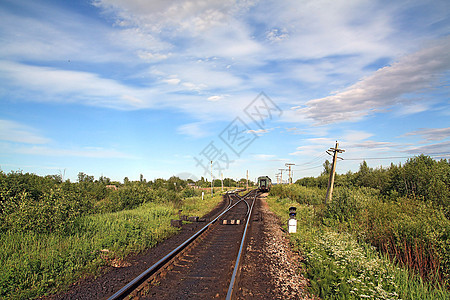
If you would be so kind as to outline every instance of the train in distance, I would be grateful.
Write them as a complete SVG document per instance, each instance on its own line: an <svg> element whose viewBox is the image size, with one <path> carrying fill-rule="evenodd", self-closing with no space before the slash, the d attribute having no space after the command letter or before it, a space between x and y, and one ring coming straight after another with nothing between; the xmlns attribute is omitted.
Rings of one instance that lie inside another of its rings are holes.
<svg viewBox="0 0 450 300"><path fill-rule="evenodd" d="M272 185L272 183L271 179L267 176L262 176L258 177L258 190L264 192L268 192L270 189Z"/></svg>

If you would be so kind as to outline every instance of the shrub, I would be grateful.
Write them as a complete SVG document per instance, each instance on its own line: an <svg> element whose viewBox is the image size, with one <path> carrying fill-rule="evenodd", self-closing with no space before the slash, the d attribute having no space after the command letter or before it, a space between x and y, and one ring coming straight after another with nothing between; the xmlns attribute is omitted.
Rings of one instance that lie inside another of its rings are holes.
<svg viewBox="0 0 450 300"><path fill-rule="evenodd" d="M42 195L38 201L34 200L27 192L23 192L17 195L11 200L9 210L3 217L4 221L3 230L11 230L17 232L23 232L32 231L36 233L49 233L53 232L66 234L71 231L78 217L90 209L91 203L86 199L78 197L78 195L65 192L60 189L51 190Z"/></svg>
<svg viewBox="0 0 450 300"><path fill-rule="evenodd" d="M421 201L406 198L402 198L397 202L383 202L379 200L375 200L367 206L367 215L365 220L360 220L361 223L367 221L364 232L366 240L379 249L385 252L394 260L414 271L419 274L425 279L433 280L437 279L444 285L448 285L450 281L450 222L445 216L443 211L434 209L425 203Z"/></svg>
<svg viewBox="0 0 450 300"><path fill-rule="evenodd" d="M324 190L317 188L309 188L296 184L290 185L274 185L271 189L269 195L274 196L281 198L288 198L298 203L311 204L318 204L322 203L325 197L325 193Z"/></svg>

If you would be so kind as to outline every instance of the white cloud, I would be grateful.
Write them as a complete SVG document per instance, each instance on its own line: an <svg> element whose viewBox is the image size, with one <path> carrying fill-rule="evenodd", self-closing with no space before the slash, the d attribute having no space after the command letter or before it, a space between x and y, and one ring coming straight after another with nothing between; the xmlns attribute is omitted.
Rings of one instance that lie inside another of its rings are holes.
<svg viewBox="0 0 450 300"><path fill-rule="evenodd" d="M380 142L371 140L367 140L359 143L356 143L348 145L349 148L359 148L368 149L385 150L387 151L392 149L392 147L399 146L395 144L390 142Z"/></svg>
<svg viewBox="0 0 450 300"><path fill-rule="evenodd" d="M172 85L178 85L181 81L180 79L176 78L168 78L170 79L162 80L165 82Z"/></svg>
<svg viewBox="0 0 450 300"><path fill-rule="evenodd" d="M58 5L47 4L42 1L24 1L18 0L13 3L18 6L17 11L4 9L0 9L0 17L2 21L0 27L0 34L2 38L0 45L0 53L3 59L9 59L19 61L62 62L88 62L98 64L109 62L116 62L131 61L126 50L130 47L129 43L118 41L117 32L105 24L87 16L73 12L69 13Z"/></svg>
<svg viewBox="0 0 450 300"><path fill-rule="evenodd" d="M193 89L206 90L210 90L222 89L233 90L243 84L242 80L224 68L218 67L212 62L185 61L185 62L168 63L158 67L158 72L161 74L166 74L170 76L169 74L176 74L176 78L189 89Z"/></svg>
<svg viewBox="0 0 450 300"><path fill-rule="evenodd" d="M138 51L138 54L139 58L140 58L147 61L155 61L164 60L168 58L170 56L165 54L154 53L142 51Z"/></svg>
<svg viewBox="0 0 450 300"><path fill-rule="evenodd" d="M84 104L97 106L112 107L118 109L134 109L152 106L152 101L153 91L149 89L145 89L131 88L114 80L103 78L93 73L63 70L47 67L34 66L10 62L0 61L0 78L11 87L19 87L30 93L25 97L32 101L50 101L73 102L77 101Z"/></svg>
<svg viewBox="0 0 450 300"><path fill-rule="evenodd" d="M184 33L196 34L198 32L202 32L216 26L221 25L232 15L237 11L244 10L252 5L251 1L244 1L220 0L196 1L154 0L150 2L137 0L97 0L92 2L97 6L113 14L118 17L118 25L129 26L133 25L155 32L167 30L180 31Z"/></svg>
<svg viewBox="0 0 450 300"><path fill-rule="evenodd" d="M264 134L269 132L269 130L265 129L260 129L256 130L248 130L247 133L252 133L256 134L260 136Z"/></svg>
<svg viewBox="0 0 450 300"><path fill-rule="evenodd" d="M0 142L1 153L9 153L18 154L43 156L56 157L73 157L96 158L111 159L109 158L124 159L137 159L138 157L128 154L122 152L114 149L107 149L100 147L84 147L66 148L55 146L50 147L41 145L17 145L7 142ZM32 140L29 142L22 142L31 144Z"/></svg>
<svg viewBox="0 0 450 300"><path fill-rule="evenodd" d="M447 141L443 142L431 144L430 144L417 147L411 147L401 152L405 152L417 155L422 154L428 155L439 154L447 154L447 157L450 153L450 141Z"/></svg>
<svg viewBox="0 0 450 300"><path fill-rule="evenodd" d="M367 140L374 134L363 131L349 130L341 133L338 140L339 144L339 148L346 148L346 151L352 153L352 156L356 155L359 153L363 153L367 156L368 151L397 151L397 148L401 145L390 142L383 141ZM302 146L297 147L295 152L289 154L293 155L313 156L323 152L335 146L336 141L327 137L322 137L320 138L311 138L302 140Z"/></svg>
<svg viewBox="0 0 450 300"><path fill-rule="evenodd" d="M209 101L214 101L212 102L221 100L225 97L223 95L213 95L215 96L211 96L206 99Z"/></svg>
<svg viewBox="0 0 450 300"><path fill-rule="evenodd" d="M409 132L403 135L404 136L422 136L424 137L426 141L436 141L443 140L449 138L450 138L450 127L446 127L448 128L423 128L416 131Z"/></svg>
<svg viewBox="0 0 450 300"><path fill-rule="evenodd" d="M261 136L270 132L280 127L274 127L276 128L272 128L258 129L254 130L252 129L247 131L247 133L250 133L255 134L259 136Z"/></svg>
<svg viewBox="0 0 450 300"><path fill-rule="evenodd" d="M42 136L34 129L30 127L14 121L6 120L0 120L0 140L12 142L31 144L45 144L51 141L47 138Z"/></svg>
<svg viewBox="0 0 450 300"><path fill-rule="evenodd" d="M299 113L304 114L322 124L360 119L376 109L383 108L396 104L403 103L407 104L413 100L406 97L401 98L401 96L428 88L432 87L443 73L450 69L450 37L444 38L434 45L425 49L404 57L390 66L382 68L343 91L336 94L321 98L308 101L304 107L298 109Z"/></svg>
<svg viewBox="0 0 450 300"><path fill-rule="evenodd" d="M289 38L289 35L286 29L285 28L281 29L277 28L274 28L266 33L266 36L269 41L274 42L279 42Z"/></svg>
<svg viewBox="0 0 450 300"><path fill-rule="evenodd" d="M205 123L200 122L196 122L194 123L185 124L183 125L178 127L177 131L179 134L186 135L193 138L200 138L204 137L208 135L208 133L205 129Z"/></svg>
<svg viewBox="0 0 450 300"><path fill-rule="evenodd" d="M136 156L129 155L113 149L107 149L95 147L91 148L69 149L49 147L37 146L27 148L23 147L14 150L18 153L30 155L51 156L74 157L98 158L107 159L113 158L128 159L136 159Z"/></svg>

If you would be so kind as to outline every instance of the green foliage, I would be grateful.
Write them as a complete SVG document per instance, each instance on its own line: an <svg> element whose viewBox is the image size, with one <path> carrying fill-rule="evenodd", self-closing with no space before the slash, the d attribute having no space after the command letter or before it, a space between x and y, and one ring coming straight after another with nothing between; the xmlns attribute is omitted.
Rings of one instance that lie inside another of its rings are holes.
<svg viewBox="0 0 450 300"><path fill-rule="evenodd" d="M170 227L170 219L175 215L175 209L166 205L149 203L137 209L113 213L85 216L80 218L71 235L60 235L51 233L19 232L10 232L0 235L0 262L2 266L2 272L0 272L0 298L24 299L35 298L77 279L84 272L92 272L100 266L108 264L114 259L119 259L129 253L138 252L154 245L175 232L174 228Z"/></svg>
<svg viewBox="0 0 450 300"><path fill-rule="evenodd" d="M69 233L72 229L77 220L90 206L89 201L74 194L68 193L61 189L51 190L42 194L38 200L34 199L25 191L15 196L10 202L2 217L3 220L2 225L3 232L7 229L16 232L24 232L33 231L36 233L48 233L52 232L63 233Z"/></svg>
<svg viewBox="0 0 450 300"><path fill-rule="evenodd" d="M98 211L105 212L111 212L134 208L144 203L149 202L157 202L159 199L158 193L154 190L143 184L139 182L132 182L117 190L110 191L108 197L104 201L99 203L97 207Z"/></svg>
<svg viewBox="0 0 450 300"><path fill-rule="evenodd" d="M177 217L180 207L185 214L202 216L220 202L221 196L212 197L207 194L202 202L201 197L183 198L201 192L185 189L179 191L162 188L156 189L144 181L130 182L116 190L103 188L110 181L103 179L98 181L84 180L78 183L62 182L50 177L41 177L31 174L14 173L6 174L0 171L0 190L2 198L0 219L0 299L26 299L35 298L60 290L82 277L84 273L96 274L101 266L110 265L131 253L136 253L155 245L176 232L175 228L170 226L170 219ZM105 198L97 200L96 190L105 192Z"/></svg>
<svg viewBox="0 0 450 300"><path fill-rule="evenodd" d="M450 229L450 221L446 218L444 210L438 209L432 204L417 199L402 197L396 197L395 201L389 200L382 196L379 190L367 187L353 188L337 187L334 192L332 201L325 206L319 205L324 197L325 190L294 185L277 185L271 190L270 195L286 198L301 204L311 204L316 205L316 216L323 225L331 227L341 231L353 232L359 240L368 242L400 264L407 267L427 280L438 281L446 287L450 282L450 241L449 237Z"/></svg>
<svg viewBox="0 0 450 300"><path fill-rule="evenodd" d="M364 214L357 219L358 225L354 227L364 234L364 239L384 252L388 254L391 258L419 274L426 280L437 280L447 287L450 282L450 241L449 237L450 229L450 222L441 210L437 210L421 201L407 198L401 198L394 202L384 202L378 199L373 199L366 207Z"/></svg>
<svg viewBox="0 0 450 300"><path fill-rule="evenodd" d="M448 299L450 294L446 289L423 281L420 277L398 267L374 248L361 240L360 236L344 232L338 232L335 226L324 226L317 216L323 216L323 210L327 207L299 204L291 201L287 198L282 199L271 196L268 200L270 207L281 219L285 219L289 206L297 206L297 233L289 235L293 248L301 253L304 272L310 281L310 288L312 293L324 299L359 299L364 298L387 299ZM357 191L353 199L359 202L361 197L369 197L373 190ZM351 197L351 191L344 191L341 196Z"/></svg>
<svg viewBox="0 0 450 300"><path fill-rule="evenodd" d="M420 155L410 159L402 166L392 164L387 168L370 168L364 160L361 164L359 171L355 173L350 172L342 175L336 175L335 186L352 187L367 187L379 190L385 198L394 200L398 197L404 196L429 203L434 207L444 209L445 214L450 218L450 161L444 159L437 161L428 156ZM296 183L303 186L312 187L326 188L328 180L327 169L330 165L325 162L323 174L317 178L309 177L300 179Z"/></svg>
<svg viewBox="0 0 450 300"><path fill-rule="evenodd" d="M184 188L182 192L182 196L183 198L187 198L201 195L201 190L192 188Z"/></svg>
<svg viewBox="0 0 450 300"><path fill-rule="evenodd" d="M334 190L333 196L333 200L326 205L324 212L324 218L334 219L339 222L350 222L361 214L363 209L364 209L372 197L376 198L379 194L378 190L367 188L355 188L351 189L343 187L339 187Z"/></svg>
<svg viewBox="0 0 450 300"><path fill-rule="evenodd" d="M279 198L288 198L298 203L311 204L318 204L322 203L325 197L326 193L322 189L316 188L309 188L296 184L290 185L276 185L272 186L269 195L273 196L277 196Z"/></svg>
<svg viewBox="0 0 450 300"><path fill-rule="evenodd" d="M12 231L17 232L33 231L37 233L49 233L53 232L68 233L76 222L79 217L94 213L105 212L113 212L135 208L145 203L152 202L168 202L173 203L178 207L182 206L183 199L194 196L199 195L200 191L187 187L187 182L177 177L172 177L168 180L158 179L153 182L147 182L142 175L140 181L133 181L125 180L124 186L117 182L116 189L112 189L107 187L111 182L109 178L101 176L98 181L93 177L82 172L78 173L78 183L62 182L61 177L56 175L43 177L33 174L18 172L13 172L6 174L0 171L0 232Z"/></svg>

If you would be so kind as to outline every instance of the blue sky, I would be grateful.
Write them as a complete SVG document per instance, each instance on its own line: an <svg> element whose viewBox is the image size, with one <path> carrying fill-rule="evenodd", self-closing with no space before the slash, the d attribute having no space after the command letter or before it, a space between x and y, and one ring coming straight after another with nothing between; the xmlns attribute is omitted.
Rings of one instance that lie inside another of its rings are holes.
<svg viewBox="0 0 450 300"><path fill-rule="evenodd" d="M38 174L62 174L74 181L79 172L121 180L126 176L135 181L141 173L148 179L178 175L199 177L207 174L205 170L213 159L213 176L242 178L248 169L250 178L267 175L273 178L286 163L294 163L294 178L319 175L328 150L337 140L344 150L337 172L356 171L364 157L371 167L403 162L409 157L423 153L437 158L450 156L449 88L450 60L450 1L215 1L151 1L131 0L41 1L3 0L0 4L0 169L6 172L21 170Z"/></svg>

